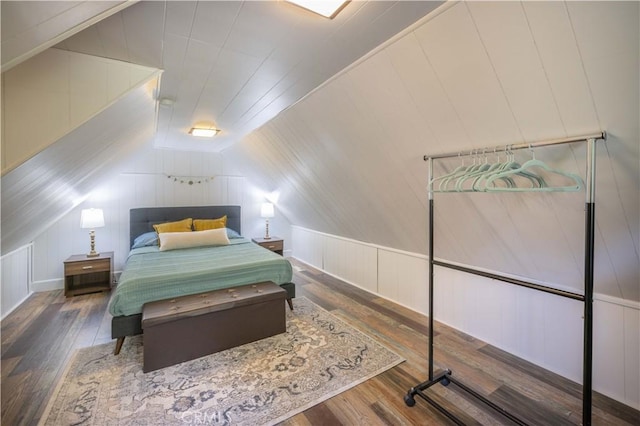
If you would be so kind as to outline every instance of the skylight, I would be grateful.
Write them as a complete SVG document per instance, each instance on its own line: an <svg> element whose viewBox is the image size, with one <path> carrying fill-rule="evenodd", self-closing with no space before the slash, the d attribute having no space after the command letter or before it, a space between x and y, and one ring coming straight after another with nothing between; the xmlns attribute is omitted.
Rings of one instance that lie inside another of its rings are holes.
<svg viewBox="0 0 640 426"><path fill-rule="evenodd" d="M344 7L351 0L284 0L290 3L294 4L330 19L333 19Z"/></svg>

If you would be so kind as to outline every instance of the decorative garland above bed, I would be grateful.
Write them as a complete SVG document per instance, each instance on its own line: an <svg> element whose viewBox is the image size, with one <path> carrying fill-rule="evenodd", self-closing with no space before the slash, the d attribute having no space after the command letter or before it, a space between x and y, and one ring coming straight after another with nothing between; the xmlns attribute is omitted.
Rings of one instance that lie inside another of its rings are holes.
<svg viewBox="0 0 640 426"><path fill-rule="evenodd" d="M126 172L121 175L127 175L136 176L140 175L149 176L160 176L165 177L172 180L177 183L191 185L208 183L212 182L216 179L221 178L244 178L244 176L236 175L223 175L207 176L185 175L172 175L164 173L136 173Z"/></svg>
<svg viewBox="0 0 640 426"><path fill-rule="evenodd" d="M171 179L175 182L181 183L182 184L186 184L190 185L207 183L214 180L216 176L185 176L167 175L167 178Z"/></svg>

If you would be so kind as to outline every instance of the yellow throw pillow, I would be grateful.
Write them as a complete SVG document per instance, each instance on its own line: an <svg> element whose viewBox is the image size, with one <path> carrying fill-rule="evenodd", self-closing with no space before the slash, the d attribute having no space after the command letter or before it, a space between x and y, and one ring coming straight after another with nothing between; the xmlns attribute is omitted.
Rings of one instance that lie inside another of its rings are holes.
<svg viewBox="0 0 640 426"><path fill-rule="evenodd" d="M226 215L216 219L197 219L193 220L193 226L195 231L202 231L206 230L215 229L226 228L227 217Z"/></svg>
<svg viewBox="0 0 640 426"><path fill-rule="evenodd" d="M173 222L169 222L153 225L154 228L158 234L162 233L179 232L188 232L192 231L192 222L193 222L191 218L187 218L180 221Z"/></svg>

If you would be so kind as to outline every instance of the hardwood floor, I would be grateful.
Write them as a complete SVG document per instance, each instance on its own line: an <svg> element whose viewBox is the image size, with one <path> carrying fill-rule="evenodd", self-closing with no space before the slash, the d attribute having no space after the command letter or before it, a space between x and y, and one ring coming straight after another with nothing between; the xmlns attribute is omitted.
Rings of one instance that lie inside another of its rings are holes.
<svg viewBox="0 0 640 426"><path fill-rule="evenodd" d="M285 421L283 425L428 425L451 424L446 418L417 396L415 407L407 407L403 400L407 390L427 378L427 321L426 317L347 284L299 262L291 260L296 267L294 279L298 296L305 296L355 327L368 334L407 359L400 365ZM66 299L60 291L35 294L1 323L1 425L26 425L37 424L68 360L77 348L110 342L110 316L107 310L109 294L101 293ZM532 424L548 425L581 424L581 386L444 325L437 324L434 353L436 368L451 368L455 377ZM446 387L437 384L426 393L435 400L452 411L468 424L511 424L498 414L487 410L452 384ZM595 392L593 400L593 425L640 425L640 412Z"/></svg>

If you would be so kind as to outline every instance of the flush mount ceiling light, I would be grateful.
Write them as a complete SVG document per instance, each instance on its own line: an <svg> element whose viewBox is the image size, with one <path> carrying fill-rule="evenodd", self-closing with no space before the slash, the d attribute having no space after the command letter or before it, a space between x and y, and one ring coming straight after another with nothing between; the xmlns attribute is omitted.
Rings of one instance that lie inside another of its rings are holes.
<svg viewBox="0 0 640 426"><path fill-rule="evenodd" d="M285 0L285 1L296 5L328 18L333 19L346 5L351 0Z"/></svg>
<svg viewBox="0 0 640 426"><path fill-rule="evenodd" d="M221 131L219 129L211 128L203 128L195 127L190 129L189 133L193 136L200 137L213 137L218 133Z"/></svg>

